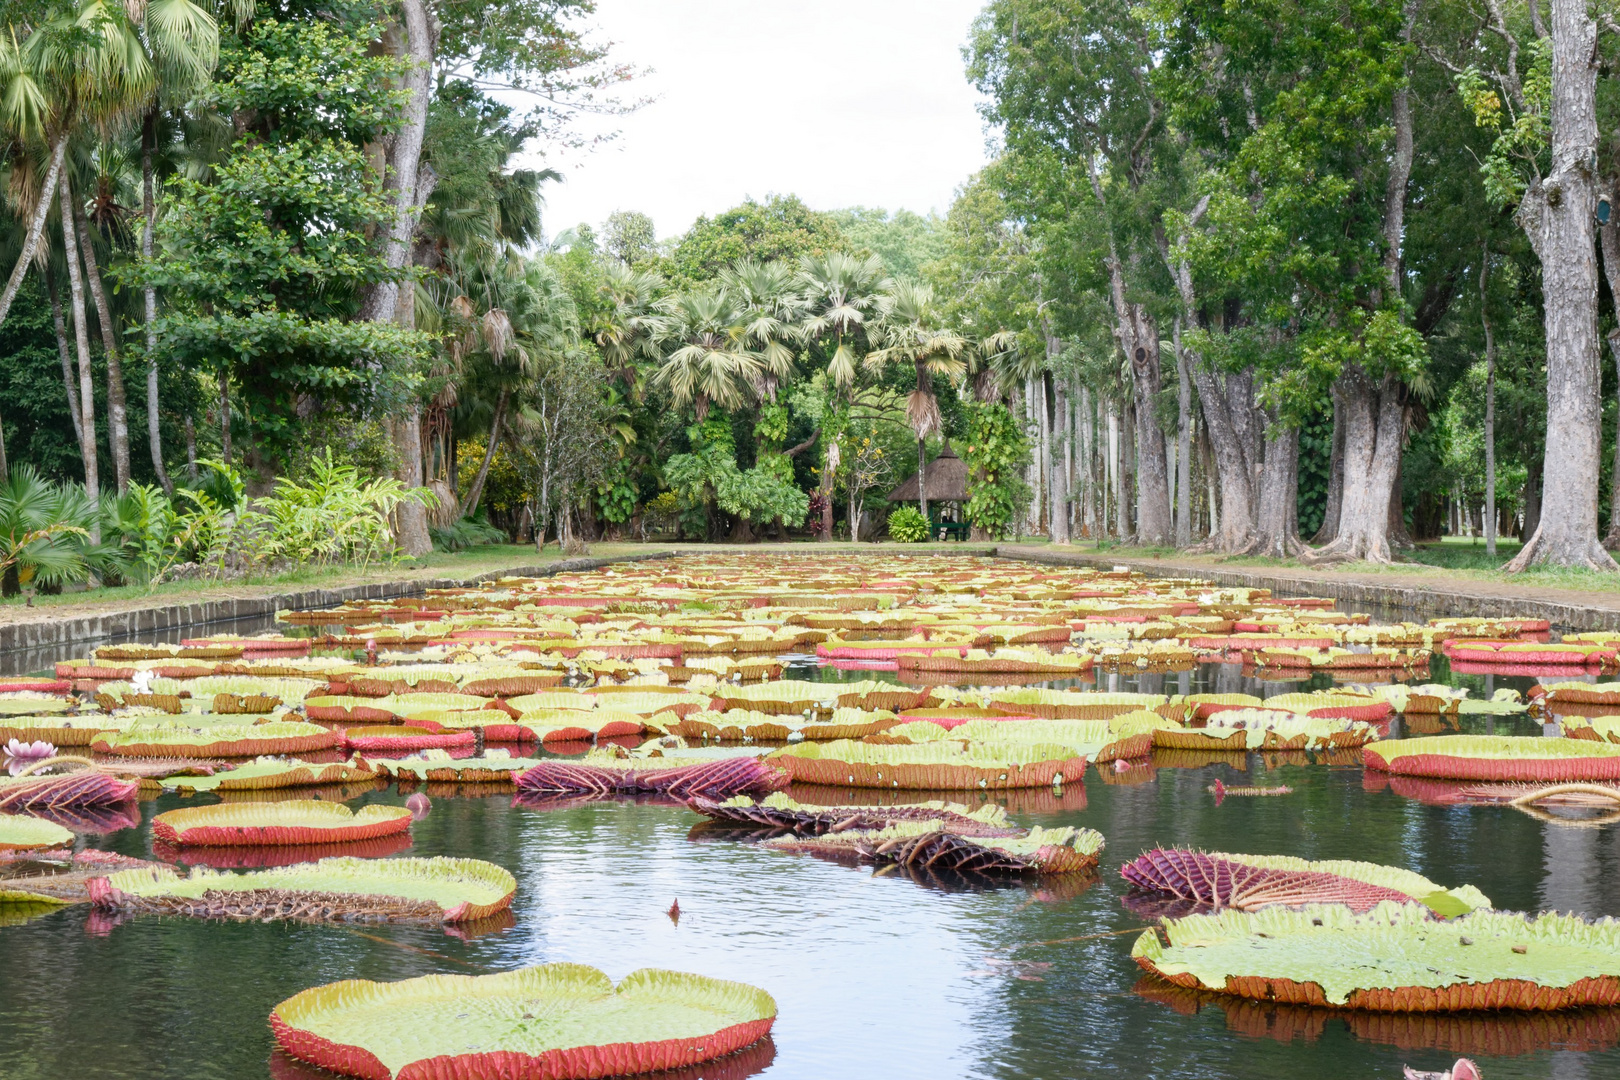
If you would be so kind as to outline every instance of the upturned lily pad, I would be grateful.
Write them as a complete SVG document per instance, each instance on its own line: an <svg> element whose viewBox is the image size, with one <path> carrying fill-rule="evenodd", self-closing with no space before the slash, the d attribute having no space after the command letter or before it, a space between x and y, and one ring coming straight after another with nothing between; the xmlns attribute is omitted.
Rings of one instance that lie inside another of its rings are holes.
<svg viewBox="0 0 1620 1080"><path fill-rule="evenodd" d="M485 917L508 908L517 883L509 871L483 860L450 858L365 859L340 856L292 866L238 874L195 867L187 877L166 866L119 871L91 891L97 905L116 910L221 918L261 920L273 918L356 921L429 921L458 922Z"/></svg>
<svg viewBox="0 0 1620 1080"><path fill-rule="evenodd" d="M694 1065L730 1054L764 1038L774 1022L777 1007L768 993L748 985L681 973L644 968L629 975L616 987L604 973L581 964L552 964L485 976L431 975L392 984L352 980L311 988L277 1005L270 1018L276 1041L293 1056L339 1073L376 1080L454 1077L458 1080L552 1080L629 1075Z"/></svg>
<svg viewBox="0 0 1620 1080"><path fill-rule="evenodd" d="M1286 856L1263 856L1202 852L1183 849L1155 849L1122 866L1120 874L1136 888L1214 909L1229 908L1250 911L1275 905L1294 906L1316 903L1340 903L1361 912L1385 901L1421 903L1441 916L1451 917L1491 906L1488 898L1472 885L1449 890L1411 871L1372 863L1342 860L1312 861Z"/></svg>
<svg viewBox="0 0 1620 1080"><path fill-rule="evenodd" d="M1190 916L1165 921L1166 945L1152 929L1139 936L1131 955L1146 970L1180 986L1278 1002L1370 1010L1431 1012L1491 1009L1553 1009L1620 1004L1620 923L1607 919L1592 924L1572 915L1544 914L1534 919L1518 913L1476 911L1453 921L1437 921L1422 906L1384 903L1360 915L1336 905Z"/></svg>
<svg viewBox="0 0 1620 1080"><path fill-rule="evenodd" d="M176 845L300 845L364 840L409 831L411 812L404 807L369 804L356 811L340 803L313 800L270 803L242 803L183 808L162 813L153 818L152 832L154 839Z"/></svg>
<svg viewBox="0 0 1620 1080"><path fill-rule="evenodd" d="M242 791L363 783L375 779L378 773L363 762L309 763L300 761L271 758L247 763L232 769L220 769L208 775L172 775L164 777L159 781L164 788L200 791Z"/></svg>

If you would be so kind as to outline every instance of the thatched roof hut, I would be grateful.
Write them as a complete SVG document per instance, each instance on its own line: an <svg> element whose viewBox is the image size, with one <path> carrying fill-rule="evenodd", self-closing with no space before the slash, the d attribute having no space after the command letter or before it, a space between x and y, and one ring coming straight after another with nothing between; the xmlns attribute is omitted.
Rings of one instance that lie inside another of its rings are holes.
<svg viewBox="0 0 1620 1080"><path fill-rule="evenodd" d="M926 494L930 503L941 502L966 502L968 498L968 466L947 444L937 458L926 465ZM888 502L918 502L918 477L914 474L889 493Z"/></svg>

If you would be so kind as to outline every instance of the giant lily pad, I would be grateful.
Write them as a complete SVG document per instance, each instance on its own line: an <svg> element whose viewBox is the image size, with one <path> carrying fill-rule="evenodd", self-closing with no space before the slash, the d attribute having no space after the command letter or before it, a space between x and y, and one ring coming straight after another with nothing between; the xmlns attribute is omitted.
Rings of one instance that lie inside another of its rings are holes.
<svg viewBox="0 0 1620 1080"><path fill-rule="evenodd" d="M431 975L395 983L352 980L311 988L279 1004L270 1017L276 1040L289 1054L328 1069L368 1080L427 1080L437 1076L462 1080L552 1080L629 1075L693 1065L727 1055L764 1038L774 1022L777 1006L766 992L744 984L648 968L631 973L616 987L600 970L576 964L552 964L485 976Z"/></svg>
<svg viewBox="0 0 1620 1080"><path fill-rule="evenodd" d="M356 811L342 804L323 801L294 801L273 803L242 803L183 808L162 813L153 818L152 833L155 839L174 845L301 845L364 840L408 831L412 819L406 807L369 804Z"/></svg>
<svg viewBox="0 0 1620 1080"><path fill-rule="evenodd" d="M1131 954L1141 967L1177 985L1278 1002L1382 1011L1433 1012L1490 1009L1553 1009L1620 1004L1620 925L1609 919L1590 924L1574 916L1546 914L1537 917L1480 910L1451 921L1436 921L1419 905L1383 903L1360 915L1336 905L1199 915L1165 921L1166 945L1152 929L1139 936Z"/></svg>
<svg viewBox="0 0 1620 1080"><path fill-rule="evenodd" d="M824 744L807 742L775 752L769 759L780 764L795 781L847 786L916 789L997 789L1042 786L1081 779L1087 760L1064 745L1032 743L977 743L964 746L954 741L913 745L875 745L844 740Z"/></svg>
<svg viewBox="0 0 1620 1080"><path fill-rule="evenodd" d="M52 848L71 843L75 834L60 825L34 817L20 815L4 814L0 816L0 851Z"/></svg>
<svg viewBox="0 0 1620 1080"><path fill-rule="evenodd" d="M180 723L134 725L122 732L103 732L91 743L94 750L108 754L161 757L250 757L271 754L300 753L331 748L340 742L341 734L315 724L277 721L259 724L212 724L199 728Z"/></svg>
<svg viewBox="0 0 1620 1080"><path fill-rule="evenodd" d="M429 921L458 922L482 918L508 908L517 883L510 872L491 863L475 859L441 858L370 859L338 857L288 867L238 874L195 868L187 877L168 867L133 869L111 874L91 894L98 906L127 911L238 919L340 919L344 921Z"/></svg>
<svg viewBox="0 0 1620 1080"><path fill-rule="evenodd" d="M362 761L320 764L274 758L266 758L227 769L216 770L206 775L174 774L160 778L162 787L198 791L249 791L342 784L361 784L374 780L378 773Z"/></svg>
<svg viewBox="0 0 1620 1080"><path fill-rule="evenodd" d="M1367 767L1394 774L1465 780L1551 782L1560 781L1620 779L1620 745L1578 739L1511 736L1459 735L1384 741L1362 750Z"/></svg>

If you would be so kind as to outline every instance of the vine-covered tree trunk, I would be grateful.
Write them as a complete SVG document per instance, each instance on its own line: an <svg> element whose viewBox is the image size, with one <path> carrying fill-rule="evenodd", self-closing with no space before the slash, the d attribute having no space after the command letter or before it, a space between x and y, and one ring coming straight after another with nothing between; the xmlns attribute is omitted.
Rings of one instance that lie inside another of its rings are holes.
<svg viewBox="0 0 1620 1080"><path fill-rule="evenodd" d="M1311 542L1316 545L1324 545L1332 542L1337 536L1342 501L1344 477L1344 431L1340 420L1338 403L1333 402L1333 415L1329 473L1323 522Z"/></svg>
<svg viewBox="0 0 1620 1080"><path fill-rule="evenodd" d="M74 230L70 185L64 175L57 185L57 191L66 262L68 266L70 314L74 329L79 372L81 431L80 449L84 467L86 492L94 505L100 498L95 418L94 385L84 302L84 291ZM92 530L92 539L99 544L99 515Z"/></svg>
<svg viewBox="0 0 1620 1080"><path fill-rule="evenodd" d="M1527 189L1517 214L1542 264L1548 403L1543 496L1538 527L1506 569L1512 573L1537 563L1605 570L1620 569L1601 544L1597 532L1601 431L1600 369L1597 333L1597 273L1593 227L1594 184L1590 170L1597 143L1596 94L1596 25L1584 0L1551 0L1552 79L1551 124L1552 150L1550 172Z"/></svg>
<svg viewBox="0 0 1620 1080"><path fill-rule="evenodd" d="M1604 272L1607 280L1612 301L1620 312L1620 266L1620 218L1611 217L1610 221L1599 228ZM1620 423L1617 423L1614 462L1611 478L1611 509L1608 530L1602 542L1605 549L1611 551L1620 550ZM1608 342L1615 360L1617 375L1620 375L1620 326L1609 331ZM1488 429L1494 414L1488 412ZM1620 398L1620 383L1617 383L1617 398ZM1487 406L1489 411L1494 401L1490 399ZM1493 340L1487 336L1488 347ZM1491 329L1487 320L1487 335ZM1612 181L1605 185L1612 187Z"/></svg>
<svg viewBox="0 0 1620 1080"><path fill-rule="evenodd" d="M1298 454L1299 432L1295 427L1285 428L1274 422L1268 429L1265 441L1264 461L1260 475L1255 554L1278 558L1289 558L1299 553L1303 547L1297 535Z"/></svg>
<svg viewBox="0 0 1620 1080"><path fill-rule="evenodd" d="M1162 383L1157 326L1142 305L1129 305L1132 336L1129 354L1133 378L1136 463L1136 537L1139 544L1168 544L1175 539L1170 506L1167 457L1164 434L1157 421L1156 406Z"/></svg>
<svg viewBox="0 0 1620 1080"><path fill-rule="evenodd" d="M1192 528L1191 470L1192 422L1192 383L1190 359L1181 342L1181 322L1178 318L1174 330L1178 383L1177 460L1175 524L1175 542L1178 549L1191 546Z"/></svg>

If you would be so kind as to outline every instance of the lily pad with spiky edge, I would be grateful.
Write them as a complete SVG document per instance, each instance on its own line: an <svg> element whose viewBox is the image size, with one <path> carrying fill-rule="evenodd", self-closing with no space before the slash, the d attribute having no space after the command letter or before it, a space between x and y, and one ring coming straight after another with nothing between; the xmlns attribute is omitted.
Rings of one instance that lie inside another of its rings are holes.
<svg viewBox="0 0 1620 1080"><path fill-rule="evenodd" d="M1138 938L1131 955L1146 970L1177 985L1275 1002L1383 1011L1439 1012L1502 1009L1542 1010L1620 1004L1620 924L1608 919L1591 924L1575 916L1476 911L1452 921L1436 921L1419 905L1383 903L1360 915L1337 904L1189 916L1164 922L1168 945L1151 929Z"/></svg>
<svg viewBox="0 0 1620 1080"><path fill-rule="evenodd" d="M695 1065L731 1054L766 1037L776 1017L776 1003L763 989L686 973L644 969L632 973L615 987L606 974L581 964L552 964L483 976L433 975L392 983L352 980L311 988L279 1004L270 1016L276 1042L291 1055L339 1073L374 1080L425 1080L445 1076L462 1080L560 1080L631 1075Z"/></svg>
<svg viewBox="0 0 1620 1080"><path fill-rule="evenodd" d="M1455 735L1384 741L1363 749L1363 760L1369 768L1396 774L1448 779L1517 782L1543 782L1620 779L1620 746L1593 740L1515 736Z"/></svg>
<svg viewBox="0 0 1620 1080"><path fill-rule="evenodd" d="M1444 916L1452 917L1492 905L1487 897L1471 885L1449 890L1415 873L1398 868L1357 861L1311 861L1285 856L1262 856L1203 852L1184 849L1154 849L1123 865L1121 875L1139 890L1167 895L1212 909L1233 908L1248 911L1276 905L1291 906L1318 903L1341 903L1362 912L1382 902L1419 903Z"/></svg>
<svg viewBox="0 0 1620 1080"><path fill-rule="evenodd" d="M1083 777L1087 761L1070 747L1053 744L1000 742L962 745L953 741L915 745L874 745L862 742L837 741L824 744L807 742L778 751L768 759L781 765L795 781L846 786L915 789L998 789L1047 786L1057 782L1075 782Z"/></svg>
<svg viewBox="0 0 1620 1080"><path fill-rule="evenodd" d="M167 866L113 872L91 889L91 899L99 906L113 910L262 921L273 918L354 921L414 921L459 922L486 917L509 907L517 883L509 871L486 861L455 858L370 859L341 857L240 874L195 868L185 877Z"/></svg>
<svg viewBox="0 0 1620 1080"><path fill-rule="evenodd" d="M701 796L719 800L741 794L763 795L787 786L789 776L778 766L754 756L716 757L646 757L624 758L595 751L582 760L546 759L517 776L516 782L521 796L580 795L594 797L649 793L658 793L681 799Z"/></svg>
<svg viewBox="0 0 1620 1080"><path fill-rule="evenodd" d="M828 806L801 803L778 791L758 800L745 795L721 801L700 797L688 801L689 808L716 821L756 829L770 829L808 836L847 831L877 831L898 823L927 822L964 836L1017 837L1025 831L1011 824L1003 807L992 802L973 809L961 804L938 801L888 806Z"/></svg>
<svg viewBox="0 0 1620 1080"><path fill-rule="evenodd" d="M71 843L75 834L60 825L34 817L4 813L0 818L0 851L53 848Z"/></svg>
<svg viewBox="0 0 1620 1080"><path fill-rule="evenodd" d="M158 781L165 789L200 791L244 791L364 783L375 779L378 773L362 761L327 763L309 763L296 760L270 758L243 764L231 769L220 769L208 775L172 775L163 777Z"/></svg>
<svg viewBox="0 0 1620 1080"><path fill-rule="evenodd" d="M356 811L340 803L313 800L270 803L242 803L183 808L158 814L152 821L153 839L175 845L221 846L228 845L295 845L359 841L409 831L411 812L404 807L369 804Z"/></svg>
<svg viewBox="0 0 1620 1080"><path fill-rule="evenodd" d="M251 757L269 754L301 753L332 748L341 740L341 734L315 724L281 721L257 724L209 724L199 727L182 722L134 725L122 732L102 732L91 744L95 751L124 756L171 757Z"/></svg>

